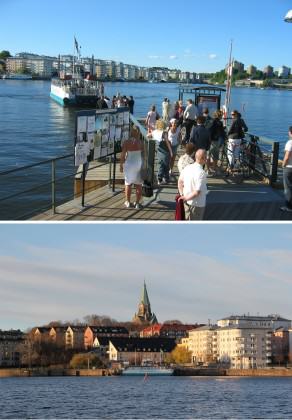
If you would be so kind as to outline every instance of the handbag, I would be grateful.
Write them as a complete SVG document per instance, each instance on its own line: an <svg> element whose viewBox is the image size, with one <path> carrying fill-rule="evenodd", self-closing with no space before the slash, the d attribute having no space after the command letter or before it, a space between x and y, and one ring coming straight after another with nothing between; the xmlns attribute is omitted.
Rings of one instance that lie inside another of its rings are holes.
<svg viewBox="0 0 292 420"><path fill-rule="evenodd" d="M147 197L152 197L153 195L153 187L151 183L149 181L145 180L142 185L142 196Z"/></svg>
<svg viewBox="0 0 292 420"><path fill-rule="evenodd" d="M182 200L179 200L180 196L180 194L177 194L175 198L176 203L175 212L175 220L177 220L182 221L180 220L185 220L185 213L184 204Z"/></svg>

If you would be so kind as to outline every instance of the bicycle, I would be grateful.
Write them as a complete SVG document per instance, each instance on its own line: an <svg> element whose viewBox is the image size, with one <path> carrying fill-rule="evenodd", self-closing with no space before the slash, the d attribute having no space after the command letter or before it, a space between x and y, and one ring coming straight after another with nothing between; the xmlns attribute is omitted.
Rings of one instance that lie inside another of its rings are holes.
<svg viewBox="0 0 292 420"><path fill-rule="evenodd" d="M233 143L227 141L224 145L220 155L219 160L224 171L224 177L229 177L237 184L241 183L250 176L249 155L249 151L247 143L243 139L240 142L232 144Z"/></svg>

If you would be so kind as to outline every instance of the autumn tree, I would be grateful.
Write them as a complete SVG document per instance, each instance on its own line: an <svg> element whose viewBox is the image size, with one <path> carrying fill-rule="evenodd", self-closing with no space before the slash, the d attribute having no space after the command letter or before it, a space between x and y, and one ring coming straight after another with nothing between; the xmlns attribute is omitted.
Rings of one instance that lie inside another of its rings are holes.
<svg viewBox="0 0 292 420"><path fill-rule="evenodd" d="M80 353L73 355L73 356L70 362L70 367L74 369L79 368L92 368L92 367L96 368L100 368L104 367L104 365L100 358L95 354L91 353Z"/></svg>
<svg viewBox="0 0 292 420"><path fill-rule="evenodd" d="M178 346L178 344L166 359L167 362L169 363L182 364L191 363L192 359L192 353L184 347L182 346Z"/></svg>

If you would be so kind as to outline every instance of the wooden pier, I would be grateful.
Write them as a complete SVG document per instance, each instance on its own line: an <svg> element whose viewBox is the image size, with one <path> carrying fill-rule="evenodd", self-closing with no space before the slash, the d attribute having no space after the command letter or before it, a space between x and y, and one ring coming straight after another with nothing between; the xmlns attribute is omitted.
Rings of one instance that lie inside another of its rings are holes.
<svg viewBox="0 0 292 420"><path fill-rule="evenodd" d="M154 195L150 198L144 198L142 210L137 210L133 208L128 209L124 207L125 198L123 185L118 183L114 192L106 185L85 194L85 206L81 207L81 196L58 207L55 214L50 210L33 217L31 220L38 221L132 221L150 221L174 221L175 205L175 198L177 191L177 183L178 173L175 173L170 183L154 190ZM208 178L208 187L209 191L204 221L285 221L292 220L292 213L285 213L280 210L280 206L284 204L284 198L282 189L275 189L266 184L261 180L254 177L244 180L242 184L237 184L233 178L216 177ZM122 174L118 174L118 178L122 178Z"/></svg>

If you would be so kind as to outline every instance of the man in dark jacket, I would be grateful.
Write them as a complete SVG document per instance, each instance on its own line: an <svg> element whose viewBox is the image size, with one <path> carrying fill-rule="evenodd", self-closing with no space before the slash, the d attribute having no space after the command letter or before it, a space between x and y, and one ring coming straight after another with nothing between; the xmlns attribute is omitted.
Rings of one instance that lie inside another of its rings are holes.
<svg viewBox="0 0 292 420"><path fill-rule="evenodd" d="M107 109L108 107L108 106L105 100L104 96L100 96L102 97L98 98L96 106L96 108L100 110L103 109Z"/></svg>
<svg viewBox="0 0 292 420"><path fill-rule="evenodd" d="M210 132L204 125L205 119L206 118L202 116L198 116L197 119L197 125L193 127L191 133L190 138L190 142L194 144L196 150L200 149L209 150L210 144L211 143Z"/></svg>

